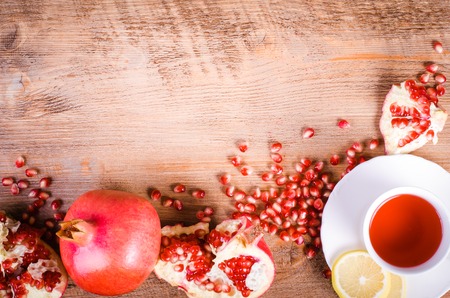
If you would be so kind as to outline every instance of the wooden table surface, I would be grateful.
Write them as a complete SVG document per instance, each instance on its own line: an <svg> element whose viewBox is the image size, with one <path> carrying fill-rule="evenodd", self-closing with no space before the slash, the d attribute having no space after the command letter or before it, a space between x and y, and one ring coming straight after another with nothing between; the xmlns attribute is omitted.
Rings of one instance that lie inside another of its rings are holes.
<svg viewBox="0 0 450 298"><path fill-rule="evenodd" d="M259 173L267 169L270 160L268 145L279 140L283 145L284 166L292 172L294 163L303 157L327 161L332 153L342 153L355 141L365 142L373 137L381 138L378 126L383 100L391 85L415 77L422 72L424 61L434 61L447 70L450 65L449 52L439 55L432 50L432 40L439 40L450 49L450 1L344 1L232 0L227 1L133 0L127 1L1 0L0 8L0 175L20 177L24 174L13 166L16 157L24 154L29 165L39 168L41 176L53 177L52 196L64 199L63 210L67 210L73 200L87 190L99 188L123 189L147 197L147 188L155 187L171 196L171 184L179 182L191 188L203 188L207 194L203 201L184 196L185 211L178 212L154 202L164 225L178 222L195 223L195 211L206 205L216 208L213 224L225 219L233 210L233 203L224 194L216 176L225 172L232 174L234 185L244 188L261 183L257 175L243 177L230 164L229 157L239 152L235 144L241 139L249 142L249 150L241 156ZM322 255L312 260L305 259L302 247L266 236L274 253L277 270L276 280L264 297L335 297L330 281L321 276L326 265ZM449 169L450 128L445 127L436 146L430 144L414 152ZM159 280L152 274L142 287L125 297L185 297L184 293ZM18 216L30 201L26 196L12 196L7 188L0 188L1 208ZM64 297L94 297L71 283ZM317 134L311 139L301 139L304 127L313 127ZM350 129L339 129L336 124L342 117L351 123ZM53 214L47 205L39 214L40 221ZM345 165L329 168L338 178ZM366 155L370 157L384 154L382 146ZM443 107L450 108L450 100L448 94L441 99Z"/></svg>

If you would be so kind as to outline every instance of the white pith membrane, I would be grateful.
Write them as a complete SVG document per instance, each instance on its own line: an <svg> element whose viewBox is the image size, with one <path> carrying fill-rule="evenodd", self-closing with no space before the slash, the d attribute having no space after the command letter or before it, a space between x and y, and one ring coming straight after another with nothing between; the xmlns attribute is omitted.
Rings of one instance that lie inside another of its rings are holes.
<svg viewBox="0 0 450 298"><path fill-rule="evenodd" d="M398 85L393 85L391 89L387 95L382 108L382 116L380 120L380 130L384 138L385 148L386 154L402 154L411 152L425 145L430 139L434 145L438 142L437 133L443 130L447 117L447 113L439 104L429 103L425 103L425 106L429 106L429 113L424 113L423 108L424 104L419 104L419 102L411 99L410 93L405 86L405 81ZM391 111L391 105L395 103L401 107L405 107L405 109L415 108L421 115L414 120L420 120L425 124L427 120L431 123L424 131L418 126L413 127L413 117L408 115L402 116L394 116ZM410 123L405 127L393 127L392 121L395 117L402 120L407 119ZM399 146L403 141L412 131L419 131L419 136L405 145ZM427 137L427 133L433 133L431 137Z"/></svg>
<svg viewBox="0 0 450 298"><path fill-rule="evenodd" d="M246 287L252 291L248 297L259 297L269 288L274 278L275 272L275 268L272 258L257 245L262 239L263 234L259 232L255 232L253 227L248 227L248 219L242 218L234 220L227 220L216 226L215 230L223 232L228 231L232 233L238 231L228 242L216 249L211 246L212 253L216 256L213 260L214 264L209 272L206 274L209 280L215 283L226 284L230 286L231 291L227 293L222 292L218 293L213 290L207 290L202 286L197 284L193 281L186 281L186 269L189 265L190 255L183 261L177 261L176 263L166 262L158 258L154 271L158 277L167 281L173 286L177 286L185 291L188 297L243 297L242 293L236 289L233 283L224 272L219 268L219 264L227 260L241 256L250 256L257 260L252 266L245 283ZM180 225L172 226L167 226L162 229L162 236L166 236L170 237L183 234L193 234L196 230L201 229L209 233L209 224L201 222L192 226L184 227ZM174 267L179 264L183 264L185 269L180 272L175 272Z"/></svg>
<svg viewBox="0 0 450 298"><path fill-rule="evenodd" d="M42 281L42 275L47 271L60 273L59 281L50 293L45 288L45 286L39 289L34 285L27 283L23 284L28 292L25 296L14 293L8 281L8 289L0 289L0 297L20 297L43 298L54 298L61 297L67 286L67 275L60 259L52 249L42 241L36 238L37 242L41 244L50 251L50 259L39 259L37 262L29 264L27 268L21 266L24 262L24 254L32 252L33 250L22 244L17 244L9 248L10 249L5 248L5 240L10 233L16 233L20 227L21 223L8 217L5 222L0 222L0 270L1 274L0 278L0 282L3 282L5 277L5 269L3 263L6 260L12 260L11 268L15 269L13 274L8 279L15 278L26 271L30 274L33 279L38 281ZM32 239L26 239L27 242Z"/></svg>

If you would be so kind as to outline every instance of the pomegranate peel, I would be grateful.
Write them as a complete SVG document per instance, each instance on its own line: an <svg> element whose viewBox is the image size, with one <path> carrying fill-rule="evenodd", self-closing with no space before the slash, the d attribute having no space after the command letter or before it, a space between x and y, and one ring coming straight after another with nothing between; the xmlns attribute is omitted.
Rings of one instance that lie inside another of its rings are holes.
<svg viewBox="0 0 450 298"><path fill-rule="evenodd" d="M438 102L437 98L430 96L427 92L425 87L417 85L412 79L393 86L387 95L383 105L379 126L384 139L386 154L397 154L408 153L422 147L430 140L435 145L438 141L437 133L442 131L448 116L447 112Z"/></svg>
<svg viewBox="0 0 450 298"><path fill-rule="evenodd" d="M272 254L263 238L263 234L244 216L237 219L225 220L209 232L209 223L201 222L189 227L184 227L180 225L167 226L162 229L162 244L159 259L155 267L155 274L160 278L185 291L188 297L258 297L268 290L274 278L275 270Z"/></svg>
<svg viewBox="0 0 450 298"><path fill-rule="evenodd" d="M62 296L67 286L68 280L66 271L59 257L53 249L40 239L42 232L5 216L3 211L1 211L0 232L0 297L15 297L54 298Z"/></svg>

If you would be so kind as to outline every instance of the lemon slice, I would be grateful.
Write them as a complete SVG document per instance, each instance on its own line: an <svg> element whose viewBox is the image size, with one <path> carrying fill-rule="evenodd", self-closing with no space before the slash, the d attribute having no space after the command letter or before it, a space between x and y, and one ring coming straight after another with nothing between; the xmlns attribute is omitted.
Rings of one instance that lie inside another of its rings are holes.
<svg viewBox="0 0 450 298"><path fill-rule="evenodd" d="M389 292L387 298L406 298L406 289L405 282L406 284L405 278L396 274L391 273L391 287Z"/></svg>
<svg viewBox="0 0 450 298"><path fill-rule="evenodd" d="M370 256L366 251L360 250L355 251L350 251L343 254L335 261L332 267L332 281L333 287L336 292L341 298L345 297L360 298L383 298L387 297L391 289L391 273L390 273L379 266Z"/></svg>

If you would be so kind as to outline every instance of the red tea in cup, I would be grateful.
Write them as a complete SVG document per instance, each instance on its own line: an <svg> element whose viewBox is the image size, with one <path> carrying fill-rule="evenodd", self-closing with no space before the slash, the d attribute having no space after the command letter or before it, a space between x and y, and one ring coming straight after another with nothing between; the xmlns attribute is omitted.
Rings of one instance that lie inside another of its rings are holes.
<svg viewBox="0 0 450 298"><path fill-rule="evenodd" d="M426 200L418 196L411 194L398 194L388 199L376 209L371 221L369 229L370 240L375 251L384 261L398 267L410 267L417 266L429 260L437 252L442 240L442 226L440 217L434 206Z"/></svg>
<svg viewBox="0 0 450 298"><path fill-rule="evenodd" d="M387 191L374 200L369 207L365 216L363 228L364 243L367 250L376 262L389 271L399 274L415 274L424 272L437 266L446 258L450 250L450 216L447 206L443 201L427 190L415 187L399 187Z"/></svg>

